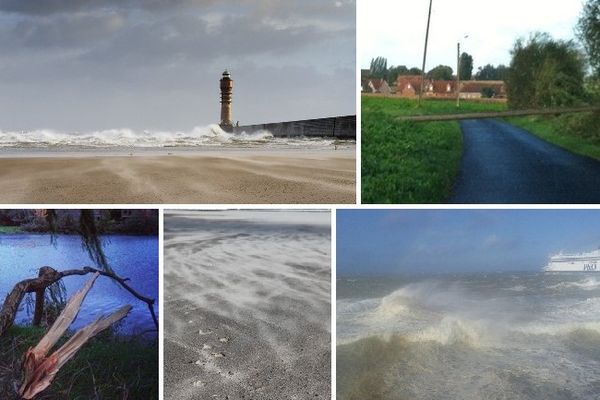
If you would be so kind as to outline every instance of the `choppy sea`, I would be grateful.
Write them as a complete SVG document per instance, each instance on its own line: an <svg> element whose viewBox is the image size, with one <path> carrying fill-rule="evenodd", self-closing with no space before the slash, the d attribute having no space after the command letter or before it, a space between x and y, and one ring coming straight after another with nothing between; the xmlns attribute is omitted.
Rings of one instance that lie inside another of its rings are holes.
<svg viewBox="0 0 600 400"><path fill-rule="evenodd" d="M338 399L520 399L600 399L600 273L496 273L492 274L475 274L362 278L337 278L337 395Z"/></svg>
<svg viewBox="0 0 600 400"><path fill-rule="evenodd" d="M275 137L269 132L265 130L249 133L242 132L234 134L223 131L217 124L201 127L196 127L189 131L138 131L124 128L85 132L66 132L44 129L29 131L0 131L0 152L5 153L33 152L90 151L106 150L115 151L136 149L142 151L169 149L186 150L234 148L295 148L300 147L319 148L342 147L354 145L355 141L323 137Z"/></svg>

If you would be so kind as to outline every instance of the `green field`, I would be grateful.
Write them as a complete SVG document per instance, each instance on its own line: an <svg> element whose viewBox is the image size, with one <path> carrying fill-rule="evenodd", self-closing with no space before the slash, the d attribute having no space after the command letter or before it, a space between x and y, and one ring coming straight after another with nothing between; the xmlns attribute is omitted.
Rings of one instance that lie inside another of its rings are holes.
<svg viewBox="0 0 600 400"><path fill-rule="evenodd" d="M491 103L468 101L461 101L461 106L458 110L454 100L424 100L419 108L416 100L395 98L371 97L363 96L361 101L362 194L362 203L444 203L448 197L459 168L462 151L462 136L458 122L423 122L397 121L396 117L410 115L420 115L496 111L506 110L505 103Z"/></svg>

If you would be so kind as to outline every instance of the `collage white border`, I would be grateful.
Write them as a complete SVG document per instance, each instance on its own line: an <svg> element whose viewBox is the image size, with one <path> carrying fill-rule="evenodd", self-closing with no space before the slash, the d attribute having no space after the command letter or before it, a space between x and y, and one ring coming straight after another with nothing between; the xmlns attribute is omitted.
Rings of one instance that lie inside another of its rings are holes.
<svg viewBox="0 0 600 400"><path fill-rule="evenodd" d="M158 253L159 257L158 281L159 339L158 354L159 366L159 400L164 398L164 292L164 215L167 210L233 210L237 209L258 210L329 210L331 218L331 357L331 399L336 399L336 308L337 256L336 252L337 234L337 210L342 209L365 210L518 210L562 210L569 209L600 210L600 204L454 204L361 204L361 197L361 111L360 74L361 68L358 57L360 53L360 46L356 40L355 58L356 78L355 84L356 92L356 139L355 204L349 204L1 204L0 208L7 209L79 209L83 208L98 209L157 209L159 213ZM356 1L356 33L360 32L360 22L358 18L360 6L365 1Z"/></svg>

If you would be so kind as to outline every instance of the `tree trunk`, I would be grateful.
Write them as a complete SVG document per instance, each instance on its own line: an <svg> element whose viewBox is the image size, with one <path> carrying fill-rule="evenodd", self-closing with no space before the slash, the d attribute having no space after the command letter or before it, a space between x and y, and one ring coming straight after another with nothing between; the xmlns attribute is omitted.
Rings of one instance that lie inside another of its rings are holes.
<svg viewBox="0 0 600 400"><path fill-rule="evenodd" d="M35 306L34 317L32 322L33 326L40 326L42 320L44 308L45 298L45 291L44 289L40 289L35 292L36 293Z"/></svg>
<svg viewBox="0 0 600 400"><path fill-rule="evenodd" d="M16 284L6 298L0 311L0 337L11 327L14 322L18 309L26 293L36 292L41 290L42 292L45 288L59 280L63 275L50 267L45 266L40 269L38 278L28 279L22 281ZM37 301L36 303L36 313L37 311Z"/></svg>
<svg viewBox="0 0 600 400"><path fill-rule="evenodd" d="M25 355L22 366L24 377L19 393L24 399L31 399L50 385L53 379L62 366L77 353L80 348L91 338L126 316L131 309L130 305L125 306L108 316L99 318L91 324L79 330L64 344L52 354L48 356L48 352L59 341L78 314L82 303L100 273L96 272L81 289L70 298L62 312L52 326L35 347L30 348Z"/></svg>
<svg viewBox="0 0 600 400"><path fill-rule="evenodd" d="M153 307L155 300L141 295L127 284L128 279L120 277L110 272L100 271L94 268L87 267L59 272L49 266L45 266L39 269L38 278L28 279L22 281L16 284L6 298L0 310L0 336L1 338L13 324L20 304L26 293L43 292L46 288L64 277L74 275L86 275L92 273L98 273L103 276L109 277L117 282L125 289L138 299L146 303L155 324L157 331L159 326L157 317ZM38 304L41 303L40 320L43 309L43 302L37 301L36 295L36 313L34 317L34 324L37 318Z"/></svg>
<svg viewBox="0 0 600 400"><path fill-rule="evenodd" d="M32 322L33 326L40 326L42 319L44 310L45 296L45 288L41 288L34 293L36 293L35 306L34 317ZM42 276L43 272L40 268L38 277Z"/></svg>

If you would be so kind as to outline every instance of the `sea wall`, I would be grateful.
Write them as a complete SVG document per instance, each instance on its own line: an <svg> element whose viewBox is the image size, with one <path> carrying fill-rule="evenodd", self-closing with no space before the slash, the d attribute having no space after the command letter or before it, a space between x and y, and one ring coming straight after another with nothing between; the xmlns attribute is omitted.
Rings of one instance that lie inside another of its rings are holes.
<svg viewBox="0 0 600 400"><path fill-rule="evenodd" d="M356 139L356 115L349 115L347 116L342 116L303 120L239 126L233 128L235 133L247 132L248 133L263 130L267 130L277 137L301 136L324 137L333 137L345 139Z"/></svg>

